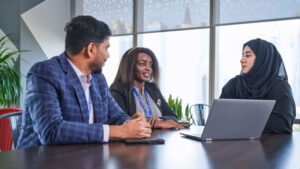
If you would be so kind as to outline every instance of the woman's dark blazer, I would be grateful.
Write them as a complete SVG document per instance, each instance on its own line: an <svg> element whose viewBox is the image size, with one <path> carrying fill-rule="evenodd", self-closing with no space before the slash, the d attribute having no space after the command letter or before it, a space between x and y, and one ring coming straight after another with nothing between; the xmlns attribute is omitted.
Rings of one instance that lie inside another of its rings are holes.
<svg viewBox="0 0 300 169"><path fill-rule="evenodd" d="M118 82L114 82L110 87L110 92L112 96L113 96L115 100L121 108L123 110L130 116L133 116L136 112L136 107L135 98L132 89L128 90L127 90L125 86ZM146 90L150 95L161 112L162 116L161 118L165 120L172 120L176 122L177 122L177 117L173 112L166 102L161 93L154 83L146 82L144 86Z"/></svg>

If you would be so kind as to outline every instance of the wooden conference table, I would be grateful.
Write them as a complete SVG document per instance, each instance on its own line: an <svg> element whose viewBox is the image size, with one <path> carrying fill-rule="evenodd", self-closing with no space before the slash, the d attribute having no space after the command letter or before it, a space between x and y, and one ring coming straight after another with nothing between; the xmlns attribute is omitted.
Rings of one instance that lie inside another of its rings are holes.
<svg viewBox="0 0 300 169"><path fill-rule="evenodd" d="M209 142L202 142L186 138L180 135L178 130L155 130L152 137L157 137L165 139L165 144L157 145L127 145L122 142L115 142L107 144L85 144L52 146L40 146L32 148L9 151L0 153L0 169L7 169L23 168L34 169L58 169L62 168L83 169L90 169L101 168L106 169L110 168L115 169L146 169L151 168L174 169L178 168L187 169L223 168L238 169L267 169L271 168L296 169L300 169L300 133L295 132L291 135L262 135L260 140L215 141Z"/></svg>

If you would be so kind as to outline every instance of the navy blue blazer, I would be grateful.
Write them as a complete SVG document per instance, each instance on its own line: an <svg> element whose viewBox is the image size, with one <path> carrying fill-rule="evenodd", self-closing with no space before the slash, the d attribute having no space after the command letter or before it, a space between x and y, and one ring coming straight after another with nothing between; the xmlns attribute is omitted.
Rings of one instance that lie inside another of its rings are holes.
<svg viewBox="0 0 300 169"><path fill-rule="evenodd" d="M32 67L27 75L25 101L23 109L21 133L18 141L17 148L24 148L39 145L67 144L78 143L101 143L103 139L103 124L116 125L120 125L131 118L123 112L110 94L105 77L100 70L92 74L91 85L91 94L93 103L95 124L88 124L89 117L87 101L80 80L68 61L67 57L64 53L59 56L54 57L51 59L37 63Z"/></svg>

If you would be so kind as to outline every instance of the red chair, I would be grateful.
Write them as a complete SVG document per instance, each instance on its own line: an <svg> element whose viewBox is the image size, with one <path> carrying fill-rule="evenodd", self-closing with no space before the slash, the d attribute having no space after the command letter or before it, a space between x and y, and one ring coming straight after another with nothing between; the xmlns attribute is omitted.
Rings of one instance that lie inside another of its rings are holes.
<svg viewBox="0 0 300 169"><path fill-rule="evenodd" d="M15 116L20 116L22 113L22 109L18 108L0 108L0 151L8 151L12 149L12 144L14 140L14 142L16 147L16 144L17 138L13 138L13 133L14 127L13 129L11 125L10 117ZM16 125L16 124L17 123L13 124Z"/></svg>

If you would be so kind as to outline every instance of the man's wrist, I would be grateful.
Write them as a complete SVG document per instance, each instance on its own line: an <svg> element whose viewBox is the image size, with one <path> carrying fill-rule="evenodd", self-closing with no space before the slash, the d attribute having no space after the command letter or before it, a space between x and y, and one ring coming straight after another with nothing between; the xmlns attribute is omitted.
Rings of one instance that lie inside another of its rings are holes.
<svg viewBox="0 0 300 169"><path fill-rule="evenodd" d="M124 125L116 126L118 125L110 125L109 128L109 132L110 130L109 135L109 139L124 139L125 137L124 129Z"/></svg>

